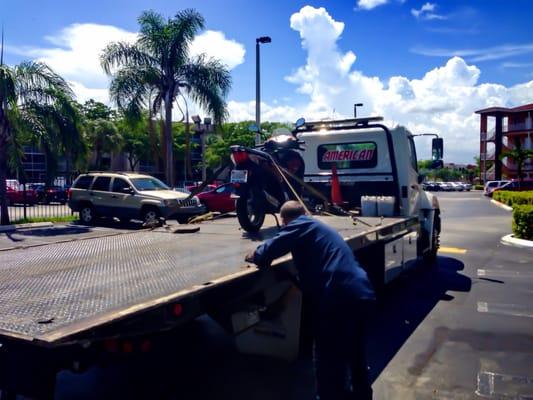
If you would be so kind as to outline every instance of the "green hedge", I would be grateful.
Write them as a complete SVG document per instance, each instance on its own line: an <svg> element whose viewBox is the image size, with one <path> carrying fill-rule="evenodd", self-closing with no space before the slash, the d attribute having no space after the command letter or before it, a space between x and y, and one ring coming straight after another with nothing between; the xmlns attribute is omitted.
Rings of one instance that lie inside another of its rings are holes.
<svg viewBox="0 0 533 400"><path fill-rule="evenodd" d="M515 205L513 208L513 216L512 229L515 237L528 240L533 240L533 205Z"/></svg>
<svg viewBox="0 0 533 400"><path fill-rule="evenodd" d="M474 185L474 190L484 190L484 186L482 185Z"/></svg>
<svg viewBox="0 0 533 400"><path fill-rule="evenodd" d="M495 191L493 194L493 199L502 203L506 204L510 206L521 205L533 205L533 191L525 191L521 192L509 191L505 191Z"/></svg>

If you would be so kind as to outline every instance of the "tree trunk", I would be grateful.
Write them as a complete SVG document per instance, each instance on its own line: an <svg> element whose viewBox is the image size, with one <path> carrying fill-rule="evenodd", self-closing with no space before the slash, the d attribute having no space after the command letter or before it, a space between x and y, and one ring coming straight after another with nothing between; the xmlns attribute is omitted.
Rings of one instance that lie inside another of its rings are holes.
<svg viewBox="0 0 533 400"><path fill-rule="evenodd" d="M7 144L8 140L7 138L8 134L7 129L7 123L0 121L0 225L9 225L10 221L9 218L7 202L7 191L6 187L7 169Z"/></svg>
<svg viewBox="0 0 533 400"><path fill-rule="evenodd" d="M172 187L174 184L174 170L173 153L172 120L172 101L171 92L169 89L165 95L165 120L164 129L165 133L166 155L166 171L165 175L168 185Z"/></svg>

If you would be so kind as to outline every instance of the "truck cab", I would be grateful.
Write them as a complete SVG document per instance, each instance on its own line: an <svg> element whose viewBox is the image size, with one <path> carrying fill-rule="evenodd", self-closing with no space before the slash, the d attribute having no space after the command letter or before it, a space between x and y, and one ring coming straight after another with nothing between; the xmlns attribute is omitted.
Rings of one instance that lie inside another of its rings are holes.
<svg viewBox="0 0 533 400"><path fill-rule="evenodd" d="M416 150L413 133L401 126L390 128L382 124L383 117L371 117L331 121L307 122L298 129L298 137L305 142L305 149L302 153L306 168L304 181L327 197L331 191L333 171L337 174L345 207L362 210L362 199L374 198L381 199L385 198L394 203L393 215L376 215L381 216L418 217L421 223L421 231L420 236L424 242L429 242L424 246L435 254L440 230L439 204L436 196L423 190L421 183L423 178L418 171ZM435 167L442 164L442 139L434 139L432 153ZM308 199L312 203L311 195Z"/></svg>

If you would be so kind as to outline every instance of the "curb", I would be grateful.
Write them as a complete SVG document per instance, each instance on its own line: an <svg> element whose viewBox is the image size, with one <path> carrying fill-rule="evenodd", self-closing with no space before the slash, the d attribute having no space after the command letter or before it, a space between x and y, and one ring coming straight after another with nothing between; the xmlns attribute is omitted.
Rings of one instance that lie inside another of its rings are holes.
<svg viewBox="0 0 533 400"><path fill-rule="evenodd" d="M513 234L509 234L501 238L501 243L506 244L504 245L509 245L522 248L529 248L533 249L533 241L523 239L515 238Z"/></svg>
<svg viewBox="0 0 533 400"><path fill-rule="evenodd" d="M3 232L10 232L14 231L18 229L27 229L40 228L51 227L55 225L51 222L36 222L38 223L16 224L0 226L0 233Z"/></svg>
<svg viewBox="0 0 533 400"><path fill-rule="evenodd" d="M491 199L491 203L499 207L508 211L512 211L513 209L513 208L507 205L497 201L493 199Z"/></svg>

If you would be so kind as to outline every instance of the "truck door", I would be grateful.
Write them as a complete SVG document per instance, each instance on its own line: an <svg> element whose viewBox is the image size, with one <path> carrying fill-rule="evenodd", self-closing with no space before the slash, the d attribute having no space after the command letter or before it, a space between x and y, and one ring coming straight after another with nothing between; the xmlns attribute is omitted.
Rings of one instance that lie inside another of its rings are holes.
<svg viewBox="0 0 533 400"><path fill-rule="evenodd" d="M415 145L412 137L408 135L408 147L409 159L407 175L407 199L408 215L412 216L413 215L417 214L420 190L420 186L418 182L418 171L416 151Z"/></svg>

